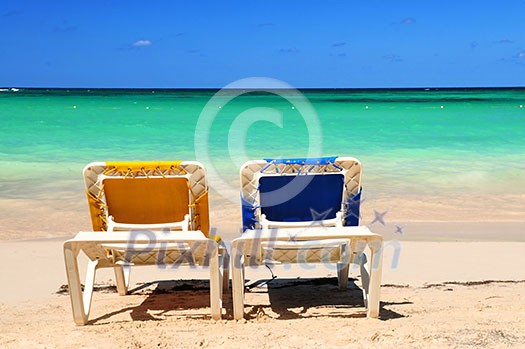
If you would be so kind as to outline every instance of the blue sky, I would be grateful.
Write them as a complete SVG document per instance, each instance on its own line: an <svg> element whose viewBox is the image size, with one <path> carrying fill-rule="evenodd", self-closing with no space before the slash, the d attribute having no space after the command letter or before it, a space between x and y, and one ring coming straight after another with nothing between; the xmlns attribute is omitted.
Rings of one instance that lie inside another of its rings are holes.
<svg viewBox="0 0 525 349"><path fill-rule="evenodd" d="M444 87L525 86L525 0L475 1L464 0L416 1L308 1L265 0L257 1L178 1L174 0L126 1L52 1L0 0L0 87L115 87L148 88L221 87L237 79L258 76L280 79L295 87Z"/></svg>

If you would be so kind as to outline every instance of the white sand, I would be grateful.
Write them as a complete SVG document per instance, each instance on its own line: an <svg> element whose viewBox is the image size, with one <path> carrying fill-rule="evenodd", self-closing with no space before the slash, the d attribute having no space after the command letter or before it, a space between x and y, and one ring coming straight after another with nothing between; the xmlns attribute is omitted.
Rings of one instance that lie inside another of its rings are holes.
<svg viewBox="0 0 525 349"><path fill-rule="evenodd" d="M337 291L335 271L318 265L314 270L275 268L276 279L265 287L254 287L246 296L246 322L232 321L231 296L225 295L224 321L216 323L209 320L209 299L205 271L186 268L163 270L153 267L133 268L132 287L138 287L130 296L120 297L114 291L111 272L102 270L98 275L99 291L95 292L90 325L82 327L74 325L68 296L54 293L66 282L62 256L62 240L6 242L0 244L0 254L5 258L0 270L0 348L54 348L87 347L99 348L216 347L232 348L259 347L263 348L320 346L327 347L456 347L460 348L479 347L500 348L525 346L525 242L453 242L387 241L385 254L380 319L365 319L358 278L350 283L348 291ZM247 269L249 284L268 279L270 275L266 268ZM141 283L164 280L145 287ZM353 268L351 275L357 277L359 272Z"/></svg>

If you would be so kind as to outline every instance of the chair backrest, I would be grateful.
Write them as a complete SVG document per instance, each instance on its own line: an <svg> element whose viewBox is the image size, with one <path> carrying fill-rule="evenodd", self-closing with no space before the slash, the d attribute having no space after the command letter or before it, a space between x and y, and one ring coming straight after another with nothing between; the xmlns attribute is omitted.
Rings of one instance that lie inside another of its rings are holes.
<svg viewBox="0 0 525 349"><path fill-rule="evenodd" d="M108 177L103 180L103 186L109 215L113 216L114 220L118 222L124 222L134 224L158 224L183 221L185 215L190 213L189 205L190 203L190 194L188 190L188 182L186 178L182 177L160 178L114 178Z"/></svg>
<svg viewBox="0 0 525 349"><path fill-rule="evenodd" d="M333 220L340 217L342 225L359 225L360 196L361 192L361 164L357 159L348 157L327 157L329 158L303 159L270 159L249 161L241 167L241 194L243 218L243 230L261 228L261 222L264 218L273 222L303 222Z"/></svg>
<svg viewBox="0 0 525 349"><path fill-rule="evenodd" d="M319 220L320 216L324 219L331 219L336 217L336 213L341 210L342 197L343 193L343 175L336 173L327 175L296 176L294 175L264 176L260 178L259 183L261 214L265 214L267 219L271 221L292 222L299 222ZM286 185L292 185L292 180L294 184L303 188L297 195L289 195L289 190L286 190Z"/></svg>
<svg viewBox="0 0 525 349"><path fill-rule="evenodd" d="M121 162L111 163L97 162L88 164L84 169L84 181L94 230L107 230L108 217L112 216L116 222L130 224L159 224L183 221L186 214L190 214L190 229L200 230L208 237L209 230L208 190L204 168L200 163L193 161L168 161L166 162Z"/></svg>

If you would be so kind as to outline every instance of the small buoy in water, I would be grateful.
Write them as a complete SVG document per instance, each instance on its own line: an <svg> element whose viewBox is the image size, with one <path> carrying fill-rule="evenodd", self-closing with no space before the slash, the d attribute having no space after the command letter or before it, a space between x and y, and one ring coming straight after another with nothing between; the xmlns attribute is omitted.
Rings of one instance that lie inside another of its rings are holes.
<svg viewBox="0 0 525 349"><path fill-rule="evenodd" d="M223 106L219 106L219 109L223 108L221 107Z"/></svg>
<svg viewBox="0 0 525 349"><path fill-rule="evenodd" d="M365 109L368 109L370 107L366 106L365 105Z"/></svg>
<svg viewBox="0 0 525 349"><path fill-rule="evenodd" d="M291 108L292 110L296 108L294 107L293 105Z"/></svg>
<svg viewBox="0 0 525 349"><path fill-rule="evenodd" d="M523 108L523 105L519 105L519 108Z"/></svg>
<svg viewBox="0 0 525 349"><path fill-rule="evenodd" d="M149 110L149 106L147 106L146 109Z"/></svg>
<svg viewBox="0 0 525 349"><path fill-rule="evenodd" d="M74 107L73 105L73 109L76 109L77 108L76 104Z"/></svg>
<svg viewBox="0 0 525 349"><path fill-rule="evenodd" d="M442 105L439 107L442 109L445 107Z"/></svg>

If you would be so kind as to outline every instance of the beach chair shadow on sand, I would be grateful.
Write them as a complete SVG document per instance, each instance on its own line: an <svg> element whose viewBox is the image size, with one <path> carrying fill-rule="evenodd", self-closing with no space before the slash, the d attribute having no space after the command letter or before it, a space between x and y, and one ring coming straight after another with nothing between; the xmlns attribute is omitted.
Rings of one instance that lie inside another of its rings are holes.
<svg viewBox="0 0 525 349"><path fill-rule="evenodd" d="M260 289L250 286L250 299L263 297L257 293L267 293L269 305L246 301L246 318L250 319L259 317L263 315L283 320L308 318L321 316L326 317L336 317L353 318L366 317L366 311L362 310L365 305L362 295L362 291L355 283L356 279L349 279L348 288L343 290L339 289L337 278L322 277L324 278L279 278L272 280Z"/></svg>
<svg viewBox="0 0 525 349"><path fill-rule="evenodd" d="M382 261L382 236L372 233L366 226L359 226L361 187L361 164L357 159L348 157L333 157L310 159L270 159L249 161L241 167L241 193L243 220L243 232L240 237L232 241L232 278L234 318L240 319L244 317L245 266L269 266L290 263L305 265L315 263L337 265L338 284L340 289L347 290L350 264L358 264L360 268L363 301L369 317L378 317ZM369 250L369 257L364 253Z"/></svg>
<svg viewBox="0 0 525 349"><path fill-rule="evenodd" d="M210 236L208 204L208 188L203 167L200 163L192 161L174 161L166 162L91 163L84 168L84 179L94 231L78 233L74 238L64 243L65 263L74 320L79 326L88 322L96 270L100 268L114 268L118 294L127 295L131 267L145 265L192 265L208 267L210 272L210 293L211 315L212 319L221 319L222 289L228 286L228 254L218 236ZM81 251L89 259L83 292L78 267L78 258Z"/></svg>
<svg viewBox="0 0 525 349"><path fill-rule="evenodd" d="M137 285L137 287L129 290L129 295L139 295L144 296L140 304L129 305L129 302L123 307L93 318L88 322L93 324L102 323L108 319L127 313L133 321L161 321L171 318L178 318L207 319L210 317L209 312L209 294L210 284L209 280L191 279L193 280L159 280L151 281ZM225 301L229 302L228 294L225 294Z"/></svg>

